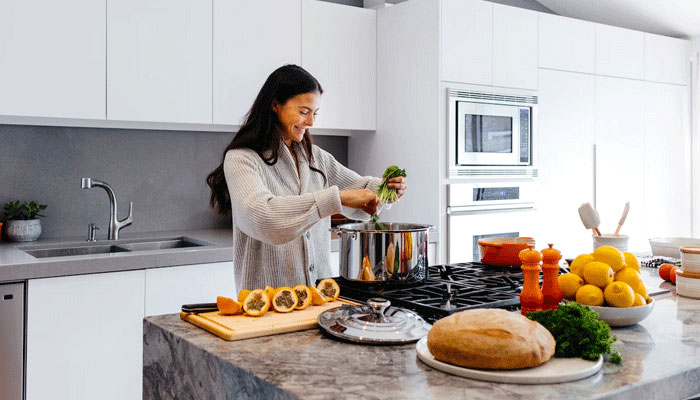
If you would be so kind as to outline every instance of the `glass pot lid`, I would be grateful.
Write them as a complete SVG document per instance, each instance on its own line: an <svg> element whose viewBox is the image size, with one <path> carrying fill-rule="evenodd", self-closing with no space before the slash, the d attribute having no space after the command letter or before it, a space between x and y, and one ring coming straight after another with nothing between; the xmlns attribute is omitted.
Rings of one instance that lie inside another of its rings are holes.
<svg viewBox="0 0 700 400"><path fill-rule="evenodd" d="M404 309L390 306L390 302L382 298L370 298L365 305L345 305L327 310L318 316L318 324L331 335L347 340L360 343L383 344L402 344L416 342L427 334L432 326L414 312Z"/></svg>

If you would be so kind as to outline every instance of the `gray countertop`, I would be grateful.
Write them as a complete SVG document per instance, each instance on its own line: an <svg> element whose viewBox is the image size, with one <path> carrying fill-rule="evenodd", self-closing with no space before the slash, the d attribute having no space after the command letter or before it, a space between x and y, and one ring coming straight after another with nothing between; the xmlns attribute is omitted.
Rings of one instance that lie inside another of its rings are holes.
<svg viewBox="0 0 700 400"><path fill-rule="evenodd" d="M602 371L591 377L578 381L553 385L523 385L490 383L449 375L427 366L416 358L415 345L391 346L369 346L341 342L324 335L317 329L233 342L227 342L172 315L149 317L144 320L144 399L198 398L219 399L243 397L247 398L439 399L448 398L493 399L650 398L682 399L700 392L700 301L676 296L674 286L655 277L656 269L643 269L643 277L649 289L670 288L672 293L657 298L654 310L645 320L634 326L613 329L612 333L617 336L617 348L623 355L622 366L605 363Z"/></svg>
<svg viewBox="0 0 700 400"><path fill-rule="evenodd" d="M207 229L141 233L122 233L120 240L115 241L101 240L93 243L117 244L136 239L164 239L186 237L212 244L208 246L101 254L45 258L35 258L21 249L33 248L68 247L72 245L82 246L86 244L84 237L49 238L27 243L0 243L0 283L30 279L94 273L122 271L172 266L232 261L232 238L230 229Z"/></svg>

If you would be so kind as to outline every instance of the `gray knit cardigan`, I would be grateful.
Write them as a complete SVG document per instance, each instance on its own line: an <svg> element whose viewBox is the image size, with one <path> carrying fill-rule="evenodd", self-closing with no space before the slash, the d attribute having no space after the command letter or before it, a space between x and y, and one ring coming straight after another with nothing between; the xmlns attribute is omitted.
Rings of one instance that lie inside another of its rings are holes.
<svg viewBox="0 0 700 400"><path fill-rule="evenodd" d="M339 190L366 188L375 191L382 179L374 177L363 177L339 163L332 155L313 145L313 166L325 173L327 183L319 173L310 169L303 149L295 142L292 147L298 159L299 174L289 149L281 142L277 164L267 165L255 151L248 149L236 149L227 151L224 162L224 171L231 199L233 227L233 259L236 290L262 288L268 285L273 287L315 284L317 279L330 276L330 215L341 212L350 218L366 220L370 216L363 211L341 206Z"/></svg>

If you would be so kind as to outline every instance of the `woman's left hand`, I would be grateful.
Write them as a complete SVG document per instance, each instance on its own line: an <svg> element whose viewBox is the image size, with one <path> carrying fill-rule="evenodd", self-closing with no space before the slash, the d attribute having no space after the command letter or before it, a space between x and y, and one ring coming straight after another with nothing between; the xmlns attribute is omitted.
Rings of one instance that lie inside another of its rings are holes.
<svg viewBox="0 0 700 400"><path fill-rule="evenodd" d="M396 177L389 179L388 187L394 189L396 189L397 195L400 199L401 198L407 189L407 185L406 180L404 177Z"/></svg>

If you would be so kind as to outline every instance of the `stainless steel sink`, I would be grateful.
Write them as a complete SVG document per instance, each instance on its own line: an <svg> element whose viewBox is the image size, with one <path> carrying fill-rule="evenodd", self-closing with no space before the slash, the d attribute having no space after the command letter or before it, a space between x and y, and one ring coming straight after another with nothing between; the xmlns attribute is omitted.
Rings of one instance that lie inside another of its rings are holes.
<svg viewBox="0 0 700 400"><path fill-rule="evenodd" d="M130 250L114 245L94 245L90 246L73 247L63 248L51 248L47 249L25 250L24 251L36 258L62 257L73 256L86 255L101 254L123 252L127 252Z"/></svg>
<svg viewBox="0 0 700 400"><path fill-rule="evenodd" d="M111 241L112 243L99 242L95 243L83 243L59 244L44 246L22 247L21 250L36 258L64 257L86 255L94 255L116 253L161 250L210 246L214 244L185 237L176 237L174 238L129 239L116 241Z"/></svg>
<svg viewBox="0 0 700 400"><path fill-rule="evenodd" d="M180 248L197 247L209 245L209 243L196 241L192 239L183 237L179 238L158 240L141 241L137 242L120 244L119 246L130 251L143 251L150 250L173 249Z"/></svg>

